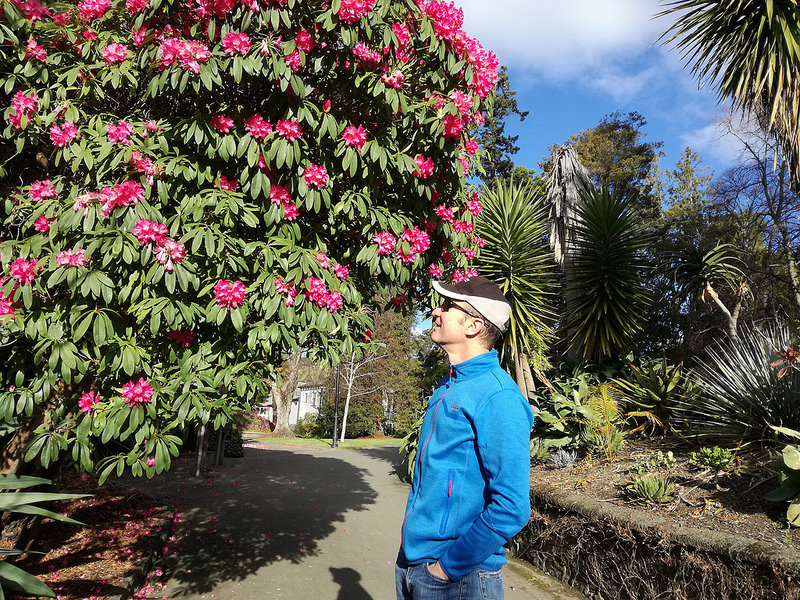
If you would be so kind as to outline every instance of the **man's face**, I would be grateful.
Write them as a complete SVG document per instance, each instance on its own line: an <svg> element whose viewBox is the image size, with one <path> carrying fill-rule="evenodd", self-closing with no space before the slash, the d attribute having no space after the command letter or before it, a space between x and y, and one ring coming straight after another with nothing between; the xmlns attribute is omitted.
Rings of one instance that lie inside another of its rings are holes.
<svg viewBox="0 0 800 600"><path fill-rule="evenodd" d="M465 302L446 298L442 304L434 310L432 314L433 328L431 334L431 340L444 349L445 347L467 341L467 329L475 318L474 310Z"/></svg>

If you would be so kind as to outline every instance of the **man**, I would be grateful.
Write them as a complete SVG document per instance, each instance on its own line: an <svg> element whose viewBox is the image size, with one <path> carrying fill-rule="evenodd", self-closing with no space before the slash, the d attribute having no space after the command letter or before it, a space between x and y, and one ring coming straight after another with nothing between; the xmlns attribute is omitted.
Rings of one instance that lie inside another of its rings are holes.
<svg viewBox="0 0 800 600"><path fill-rule="evenodd" d="M439 381L430 400L420 434L414 477L407 504L396 568L397 600L499 600L503 598L502 566L506 561L503 545L525 525L530 515L529 484L529 441L533 418L531 407L508 374L500 367L494 346L501 338L510 317L510 306L498 286L480 276L455 284L432 284L446 300L434 310L431 339L447 353L451 372Z"/></svg>

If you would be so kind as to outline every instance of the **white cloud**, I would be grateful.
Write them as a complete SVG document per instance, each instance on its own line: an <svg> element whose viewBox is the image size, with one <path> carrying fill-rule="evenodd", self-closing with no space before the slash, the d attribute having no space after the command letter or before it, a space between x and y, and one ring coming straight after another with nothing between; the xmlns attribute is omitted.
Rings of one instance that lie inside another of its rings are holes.
<svg viewBox="0 0 800 600"><path fill-rule="evenodd" d="M733 127L745 141L752 146L758 147L763 144L756 135L746 133L748 130L758 126L743 121L741 114L737 112L733 113L721 111L715 118L713 123L691 132L685 133L681 137L685 144L701 154L710 156L724 164L734 164L742 155L745 147L742 141L730 132L729 127ZM731 123L726 122L729 118Z"/></svg>
<svg viewBox="0 0 800 600"><path fill-rule="evenodd" d="M617 103L627 103L637 96L644 90L657 83L662 72L658 66L652 66L633 74L628 74L619 69L609 68L601 71L591 78L587 80L587 84L591 87L606 93Z"/></svg>
<svg viewBox="0 0 800 600"><path fill-rule="evenodd" d="M617 59L643 52L653 43L666 27L662 19L652 21L651 17L659 10L659 0L573 0L568 2L548 0L454 0L464 11L464 28L467 33L481 41L485 47L497 53L501 63L534 70L549 77L559 79L572 77Z"/></svg>

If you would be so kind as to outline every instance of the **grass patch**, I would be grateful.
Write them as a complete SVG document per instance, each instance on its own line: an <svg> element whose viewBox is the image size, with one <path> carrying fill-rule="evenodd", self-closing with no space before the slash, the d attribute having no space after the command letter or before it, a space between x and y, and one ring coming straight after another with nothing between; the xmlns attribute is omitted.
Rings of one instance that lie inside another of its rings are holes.
<svg viewBox="0 0 800 600"><path fill-rule="evenodd" d="M253 437L253 441L262 442L266 442L296 446L314 448L331 448L331 438L322 439L312 438L281 438L264 435L265 436ZM346 449L355 449L381 447L398 447L402 444L402 439L388 438L381 439L363 438L356 439L347 439L343 442L339 442L339 448Z"/></svg>

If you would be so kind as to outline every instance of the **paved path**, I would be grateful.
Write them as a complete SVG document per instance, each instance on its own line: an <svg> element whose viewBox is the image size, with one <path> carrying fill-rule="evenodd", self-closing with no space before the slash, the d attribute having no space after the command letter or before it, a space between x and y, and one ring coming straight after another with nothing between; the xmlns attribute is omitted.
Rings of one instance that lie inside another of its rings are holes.
<svg viewBox="0 0 800 600"><path fill-rule="evenodd" d="M244 459L226 459L223 466L206 468L202 479L191 478L189 464L177 465L167 477L156 478L147 484L151 491L167 492L182 508L182 541L178 551L165 559L164 570L169 577L164 594L173 599L267 600L280 598L291 600L394 600L394 565L408 486L400 482L394 473L398 448L382 448L355 450L311 449L270 442L246 444ZM544 575L514 564L505 568L506 600L576 600L581 597Z"/></svg>

